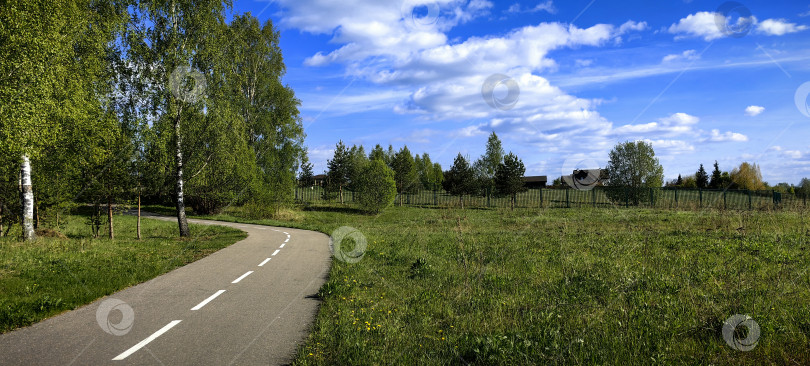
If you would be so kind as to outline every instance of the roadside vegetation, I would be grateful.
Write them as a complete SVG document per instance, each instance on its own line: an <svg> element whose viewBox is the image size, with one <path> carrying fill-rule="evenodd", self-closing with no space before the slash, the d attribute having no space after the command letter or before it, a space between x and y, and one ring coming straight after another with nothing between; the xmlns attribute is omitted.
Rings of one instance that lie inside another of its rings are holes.
<svg viewBox="0 0 810 366"><path fill-rule="evenodd" d="M525 210L392 208L374 217L345 206L317 205L284 213L284 220L247 220L242 209L233 209L213 218L308 228L328 233L340 226L352 226L365 235L368 245L362 260L352 265L335 260L328 281L318 292L323 301L311 334L297 356L296 365L355 364L810 364L810 282L808 248L809 220L800 212L679 211L634 209L571 209ZM721 336L722 323L733 314L749 314L762 328L757 348L747 353L728 347ZM342 251L352 251L352 243L341 243Z"/></svg>
<svg viewBox="0 0 810 366"><path fill-rule="evenodd" d="M142 240L136 240L136 217L115 214L116 239L94 238L88 220L92 216L85 212L62 217L61 231L54 229L40 230L38 239L34 241L19 241L19 234L0 238L0 334L32 324L65 311L74 309L107 295L148 280L206 256L245 237L245 232L220 226L191 225L192 236L188 238L177 238L177 223L143 219L141 225Z"/></svg>

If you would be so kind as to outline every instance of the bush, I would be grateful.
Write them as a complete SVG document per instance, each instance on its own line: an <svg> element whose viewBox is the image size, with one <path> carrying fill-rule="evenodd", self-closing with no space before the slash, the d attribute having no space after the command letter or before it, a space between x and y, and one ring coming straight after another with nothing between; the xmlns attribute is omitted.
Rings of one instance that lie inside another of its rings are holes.
<svg viewBox="0 0 810 366"><path fill-rule="evenodd" d="M359 191L358 200L364 210L373 213L378 213L392 205L396 196L396 183L394 179L394 173L382 160L376 159L368 164L362 172L360 176L360 181L358 185Z"/></svg>

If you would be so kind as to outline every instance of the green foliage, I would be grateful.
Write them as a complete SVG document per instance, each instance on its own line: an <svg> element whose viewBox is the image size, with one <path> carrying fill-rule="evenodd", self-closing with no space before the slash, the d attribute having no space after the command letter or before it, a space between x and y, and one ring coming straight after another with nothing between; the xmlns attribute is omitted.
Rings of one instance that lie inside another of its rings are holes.
<svg viewBox="0 0 810 366"><path fill-rule="evenodd" d="M479 188L486 191L481 193L492 192L495 188L495 184L494 180L497 168L503 161L505 153L502 147L502 143L495 132L491 132L487 141L485 153L477 160L473 164L473 168L476 174L476 179L478 180Z"/></svg>
<svg viewBox="0 0 810 366"><path fill-rule="evenodd" d="M511 203L513 210L515 201L516 194L526 190L524 186L523 177L525 173L525 167L522 161L514 154L511 152L503 158L503 162L499 164L495 172L494 179L495 192L501 196L509 196L511 199Z"/></svg>
<svg viewBox="0 0 810 366"><path fill-rule="evenodd" d="M301 171L298 180L300 187L312 187L315 183L313 170L313 166L311 162L310 163L306 154L302 157Z"/></svg>
<svg viewBox="0 0 810 366"><path fill-rule="evenodd" d="M719 167L719 164L716 160L713 166L714 168L712 173L711 178L709 185L710 188L715 189L723 188L726 185L722 176L722 173Z"/></svg>
<svg viewBox="0 0 810 366"><path fill-rule="evenodd" d="M373 159L363 169L359 177L358 188L359 197L358 198L360 204L363 209L372 213L380 213L386 208L392 205L396 196L396 183L394 177L394 172L380 159Z"/></svg>
<svg viewBox="0 0 810 366"><path fill-rule="evenodd" d="M441 186L450 194L459 197L463 206L463 195L469 195L477 193L479 188L477 183L475 180L475 173L466 158L459 153L455 159L452 167L447 171L443 173L444 179Z"/></svg>
<svg viewBox="0 0 810 366"><path fill-rule="evenodd" d="M413 156L407 146L403 146L393 157L391 165L396 183L397 192L401 194L415 191L418 187L419 177L416 164L414 160Z"/></svg>
<svg viewBox="0 0 810 366"><path fill-rule="evenodd" d="M349 184L351 171L352 156L341 140L337 144L334 152L333 159L327 161L327 182L326 189L331 192L339 191L341 203L343 203L343 188Z"/></svg>
<svg viewBox="0 0 810 366"><path fill-rule="evenodd" d="M652 145L643 141L632 142L628 141L616 145L609 154L609 162L607 167L608 175L608 186L623 187L628 193L630 202L634 205L649 201L649 196L647 188L657 188L663 186L663 169L655 155ZM609 190L611 198L614 202L622 202L626 199L623 191L618 190Z"/></svg>
<svg viewBox="0 0 810 366"><path fill-rule="evenodd" d="M759 167L756 163L752 164L744 161L739 167L733 169L730 175L731 180L734 184L735 189L756 190L765 189L765 185L763 182L761 172Z"/></svg>
<svg viewBox="0 0 810 366"><path fill-rule="evenodd" d="M709 187L709 177L702 163L700 166L698 170L695 175L695 183L697 188L699 188L703 189Z"/></svg>

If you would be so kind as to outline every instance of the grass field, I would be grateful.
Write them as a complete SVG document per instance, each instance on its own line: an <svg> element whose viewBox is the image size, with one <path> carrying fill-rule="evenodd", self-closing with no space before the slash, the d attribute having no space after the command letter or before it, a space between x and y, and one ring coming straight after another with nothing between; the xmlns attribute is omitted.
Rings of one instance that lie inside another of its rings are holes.
<svg viewBox="0 0 810 366"><path fill-rule="evenodd" d="M810 222L802 212L740 212L622 209L468 210L395 207L378 216L359 215L354 209L332 206L310 206L307 211L288 213L286 222L267 220L261 222L330 232L340 226L352 226L365 236L368 246L360 262L352 264L335 260L328 280L319 293L324 300L311 334L297 356L296 365L367 364L732 364L810 364L810 281L808 249ZM762 333L755 349L743 353L726 345L721 332L723 321L735 314L749 314L759 325ZM218 218L244 221L237 210Z"/></svg>
<svg viewBox="0 0 810 366"><path fill-rule="evenodd" d="M142 220L142 241L135 240L135 217L116 215L114 219L116 239L92 239L86 216L70 215L63 219L61 231L67 239L43 237L32 243L22 242L15 237L0 238L0 333L34 323L67 310L71 310L122 289L145 281L208 255L245 237L245 233L239 230L217 226L202 226L192 225L192 239L178 239L176 222L166 222L146 219Z"/></svg>

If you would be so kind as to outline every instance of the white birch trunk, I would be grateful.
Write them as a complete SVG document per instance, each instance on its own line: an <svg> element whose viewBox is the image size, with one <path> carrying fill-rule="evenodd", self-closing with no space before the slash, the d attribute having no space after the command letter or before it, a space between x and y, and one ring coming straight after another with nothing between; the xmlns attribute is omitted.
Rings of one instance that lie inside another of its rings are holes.
<svg viewBox="0 0 810 366"><path fill-rule="evenodd" d="M22 213L22 225L23 239L29 241L36 239L33 222L34 218L34 196L32 187L30 159L27 155L22 155L21 180L21 191Z"/></svg>
<svg viewBox="0 0 810 366"><path fill-rule="evenodd" d="M183 179L183 158L181 146L181 136L180 132L179 115L175 125L176 154L177 166L176 199L177 215L180 234L181 237L187 237L190 235L185 210L184 195L183 190L184 186Z"/></svg>

